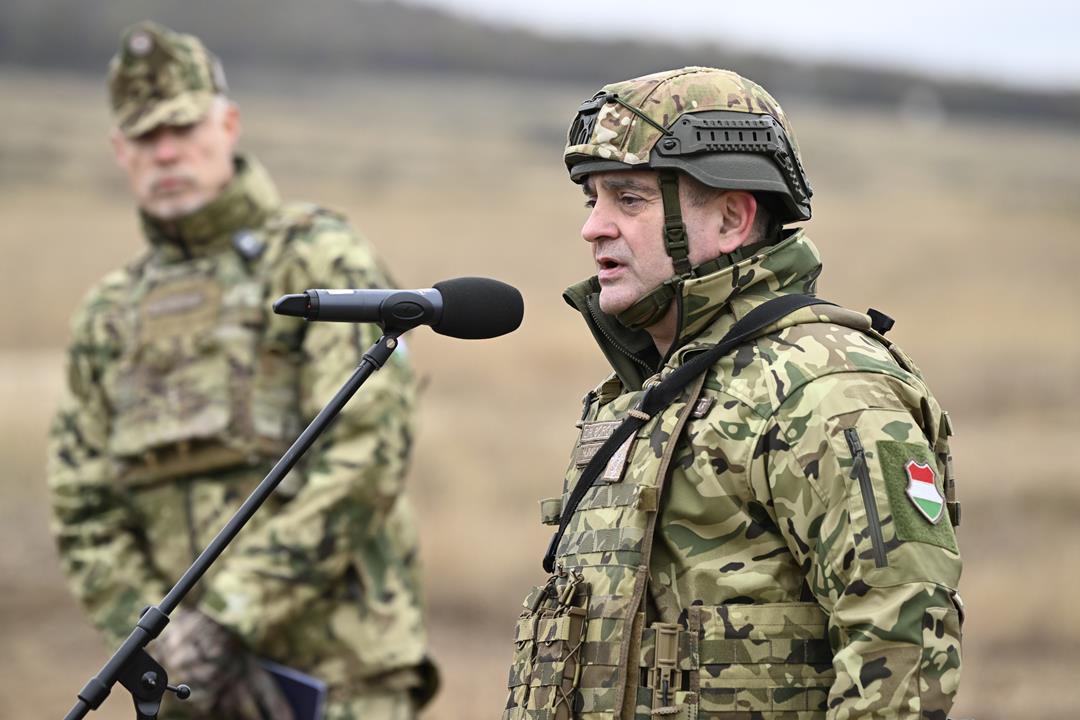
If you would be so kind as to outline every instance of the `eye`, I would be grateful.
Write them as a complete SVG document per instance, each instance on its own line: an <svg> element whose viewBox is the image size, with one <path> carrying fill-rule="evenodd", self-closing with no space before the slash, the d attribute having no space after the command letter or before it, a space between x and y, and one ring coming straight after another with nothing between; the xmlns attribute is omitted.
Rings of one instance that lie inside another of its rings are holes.
<svg viewBox="0 0 1080 720"><path fill-rule="evenodd" d="M162 128L160 126L131 139L136 144L142 146L146 146L155 142L162 132Z"/></svg>
<svg viewBox="0 0 1080 720"><path fill-rule="evenodd" d="M639 196L627 193L623 193L618 196L619 204L627 208L635 208L644 203L644 199Z"/></svg>
<svg viewBox="0 0 1080 720"><path fill-rule="evenodd" d="M584 203L584 207L591 209L595 207L597 199L594 195L593 197L587 197Z"/></svg>

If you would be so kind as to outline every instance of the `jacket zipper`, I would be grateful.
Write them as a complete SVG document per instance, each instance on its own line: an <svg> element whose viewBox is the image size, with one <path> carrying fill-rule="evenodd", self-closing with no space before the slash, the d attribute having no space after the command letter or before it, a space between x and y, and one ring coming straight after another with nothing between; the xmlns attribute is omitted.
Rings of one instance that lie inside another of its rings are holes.
<svg viewBox="0 0 1080 720"><path fill-rule="evenodd" d="M858 479L865 509L876 567L886 567L888 563L875 496L868 469L864 449L856 429L850 428L844 430L844 435L852 455L853 463L850 477Z"/></svg>
<svg viewBox="0 0 1080 720"><path fill-rule="evenodd" d="M593 320L594 325L614 348L626 356L643 369L651 372L649 366L630 351L615 340L604 328L591 301L587 297L586 305Z"/></svg>

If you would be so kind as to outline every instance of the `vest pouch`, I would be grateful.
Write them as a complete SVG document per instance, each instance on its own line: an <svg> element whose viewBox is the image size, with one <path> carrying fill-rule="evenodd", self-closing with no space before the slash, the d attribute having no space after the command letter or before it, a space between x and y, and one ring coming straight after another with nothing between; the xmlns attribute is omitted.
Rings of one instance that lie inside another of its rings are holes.
<svg viewBox="0 0 1080 720"><path fill-rule="evenodd" d="M278 458L303 430L299 378L303 355L301 350L302 332L285 332L267 325L266 315L269 304L265 289L260 282L248 280L231 284L225 292L220 325L225 331L219 335L233 371L232 387L236 401L231 422L233 433L232 443L246 448L254 445L255 450L265 457ZM294 477L294 472L285 478L284 486Z"/></svg>
<svg viewBox="0 0 1080 720"><path fill-rule="evenodd" d="M699 717L721 719L751 717L763 719L808 720L821 718L827 709L828 694L835 679L827 630L827 616L816 603L792 602L768 604L737 604L689 608L689 627L697 629Z"/></svg>
<svg viewBox="0 0 1080 720"><path fill-rule="evenodd" d="M582 670L581 653L585 638L589 589L579 575L555 576L545 585L533 588L523 604L524 610L516 623L514 655L508 683L509 696L502 720L568 720L572 717Z"/></svg>
<svg viewBox="0 0 1080 720"><path fill-rule="evenodd" d="M286 348L269 347L263 349L257 357L253 385L251 411L252 428L259 450L271 456L279 456L299 435L303 428L300 410L299 368L301 361L300 353Z"/></svg>
<svg viewBox="0 0 1080 720"><path fill-rule="evenodd" d="M109 455L117 460L119 478L133 484L222 469L250 462L257 447L251 410L256 351L260 325L258 308L244 303L233 305L234 287L226 299L218 282L211 276L188 274L159 282L144 294L136 307L136 342L104 377L105 389L114 410L109 439Z"/></svg>

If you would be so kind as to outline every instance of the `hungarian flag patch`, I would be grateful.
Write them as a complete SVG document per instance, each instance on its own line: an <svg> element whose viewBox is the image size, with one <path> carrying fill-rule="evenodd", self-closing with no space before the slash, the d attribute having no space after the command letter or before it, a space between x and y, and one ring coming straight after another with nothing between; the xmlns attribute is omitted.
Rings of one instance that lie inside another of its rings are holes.
<svg viewBox="0 0 1080 720"><path fill-rule="evenodd" d="M955 533L949 520L943 492L939 487L940 478L932 451L926 443L911 443L880 439L875 444L877 464L871 463L871 470L880 472L884 482L897 538L903 541L928 543L957 553Z"/></svg>
<svg viewBox="0 0 1080 720"><path fill-rule="evenodd" d="M921 463L914 460L908 460L904 467L908 480L907 495L920 513L933 524L937 523L942 517L945 506L945 500L936 487L936 473L930 465Z"/></svg>

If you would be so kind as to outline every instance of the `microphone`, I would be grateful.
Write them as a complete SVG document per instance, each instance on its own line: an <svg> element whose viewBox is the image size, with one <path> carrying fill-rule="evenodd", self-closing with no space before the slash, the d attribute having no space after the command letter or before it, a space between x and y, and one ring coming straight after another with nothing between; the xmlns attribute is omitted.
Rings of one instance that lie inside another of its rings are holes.
<svg viewBox="0 0 1080 720"><path fill-rule="evenodd" d="M310 289L303 293L284 295L273 304L275 314L305 318L310 321L361 322L377 323L387 331L400 333L422 324L430 325L437 334L464 339L485 339L501 336L517 329L523 317L523 302L520 292L512 286L490 278L464 277L438 282L431 289L408 290L386 289Z"/></svg>

